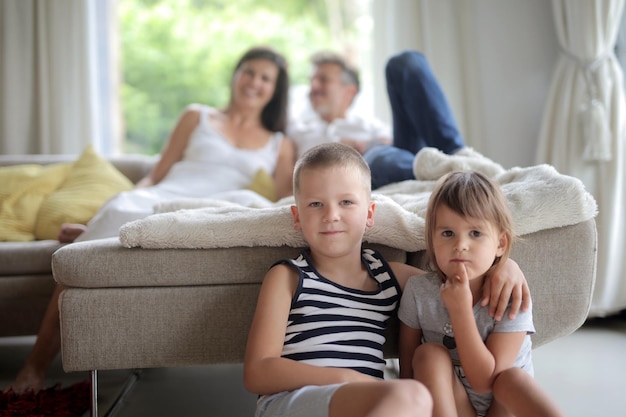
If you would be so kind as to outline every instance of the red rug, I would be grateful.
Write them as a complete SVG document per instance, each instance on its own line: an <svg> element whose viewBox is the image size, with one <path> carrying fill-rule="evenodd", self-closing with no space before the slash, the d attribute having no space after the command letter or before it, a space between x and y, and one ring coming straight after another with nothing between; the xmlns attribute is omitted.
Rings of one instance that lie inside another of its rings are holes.
<svg viewBox="0 0 626 417"><path fill-rule="evenodd" d="M72 385L63 389L58 385L35 393L31 391L20 395L16 394L11 390L4 392L0 392L0 417L80 417L89 409L90 403L90 384L87 380Z"/></svg>

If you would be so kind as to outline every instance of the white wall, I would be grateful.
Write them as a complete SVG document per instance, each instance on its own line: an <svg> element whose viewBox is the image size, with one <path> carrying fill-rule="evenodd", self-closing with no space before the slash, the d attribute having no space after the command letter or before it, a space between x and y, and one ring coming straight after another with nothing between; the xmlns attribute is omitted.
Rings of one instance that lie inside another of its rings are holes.
<svg viewBox="0 0 626 417"><path fill-rule="evenodd" d="M533 165L535 156L535 150L542 119L542 114L558 52L558 45L553 27L551 1L541 0L373 0L375 57L374 62L374 74L381 74L375 79L377 114L389 121L388 103L381 70L387 57L406 48L418 49L425 53L449 100L467 144L506 167Z"/></svg>

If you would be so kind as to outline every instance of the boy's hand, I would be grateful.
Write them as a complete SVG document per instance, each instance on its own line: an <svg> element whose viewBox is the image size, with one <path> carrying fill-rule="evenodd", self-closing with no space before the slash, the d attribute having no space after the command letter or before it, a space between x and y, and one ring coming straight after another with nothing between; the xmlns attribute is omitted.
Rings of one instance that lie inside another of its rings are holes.
<svg viewBox="0 0 626 417"><path fill-rule="evenodd" d="M501 320L510 302L509 318L514 319L519 311L521 305L522 311L527 311L530 305L531 296L527 282L523 273L515 261L510 259L495 273L487 276L483 288L482 306L489 304L489 314L498 321Z"/></svg>

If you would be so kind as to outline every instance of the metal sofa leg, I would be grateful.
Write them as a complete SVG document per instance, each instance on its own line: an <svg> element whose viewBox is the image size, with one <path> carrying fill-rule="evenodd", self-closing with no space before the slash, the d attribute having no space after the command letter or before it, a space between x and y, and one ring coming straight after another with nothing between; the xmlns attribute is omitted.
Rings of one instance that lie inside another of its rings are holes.
<svg viewBox="0 0 626 417"><path fill-rule="evenodd" d="M114 400L111 406L104 415L106 417L112 417L116 415L123 403L123 401L130 392L139 378L141 373L141 369L134 369L126 379L118 395ZM90 370L91 388L91 404L90 417L98 417L98 370Z"/></svg>
<svg viewBox="0 0 626 417"><path fill-rule="evenodd" d="M98 390L97 375L97 370L90 370L91 388L91 406L90 417L98 417L98 407L97 400L98 402L97 395Z"/></svg>

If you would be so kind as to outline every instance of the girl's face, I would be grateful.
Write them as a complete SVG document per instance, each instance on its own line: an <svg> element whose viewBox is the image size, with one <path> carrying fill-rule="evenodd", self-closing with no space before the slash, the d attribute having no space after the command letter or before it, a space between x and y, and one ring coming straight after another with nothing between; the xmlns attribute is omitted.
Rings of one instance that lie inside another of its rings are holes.
<svg viewBox="0 0 626 417"><path fill-rule="evenodd" d="M299 189L296 198L297 206L292 206L295 230L301 230L310 247L316 254L331 257L336 257L360 253L362 238L365 228L373 225L374 205L370 200L369 195L363 183L363 178L355 168L329 167L331 168L307 169L300 172Z"/></svg>
<svg viewBox="0 0 626 417"><path fill-rule="evenodd" d="M493 264L495 259L503 254L508 243L506 234L501 232L489 222L482 220L461 216L445 205L442 205L436 209L435 225L432 236L433 249L438 267L445 276L451 276L455 270L458 270L458 263L465 264L470 280L482 277Z"/></svg>
<svg viewBox="0 0 626 417"><path fill-rule="evenodd" d="M271 61L266 59L255 59L244 62L236 72L233 78L233 101L240 106L258 108L263 109L271 99L274 93L279 72L277 65Z"/></svg>

